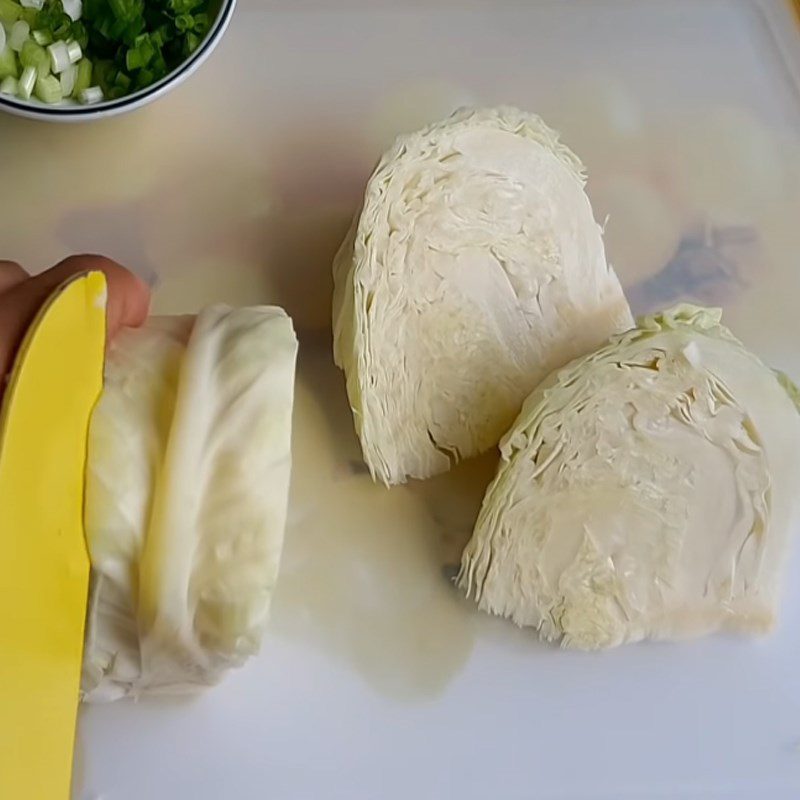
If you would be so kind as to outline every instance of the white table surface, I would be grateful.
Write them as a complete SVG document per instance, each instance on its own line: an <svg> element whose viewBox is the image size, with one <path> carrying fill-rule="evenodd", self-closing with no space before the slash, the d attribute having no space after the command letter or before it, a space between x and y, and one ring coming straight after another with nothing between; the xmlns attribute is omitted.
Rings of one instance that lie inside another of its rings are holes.
<svg viewBox="0 0 800 800"><path fill-rule="evenodd" d="M607 219L607 250L639 310L687 297L724 305L727 323L762 357L800 377L800 117L797 24L782 0L596 0L592 2L290 2L242 0L228 35L208 64L169 97L133 115L88 125L60 126L0 116L0 254L38 270L73 251L101 251L158 280L156 312L187 312L213 301L282 304L293 316L302 339L295 430L295 472L283 570L262 655L199 699L146 701L84 708L80 716L74 795L77 800L408 798L525 798L571 800L790 798L800 797L800 592L797 557L790 567L780 628L765 641L717 637L681 644L645 644L590 655L547 648L508 624L481 616L454 594L443 574L465 539L493 463L489 457L437 480L387 492L363 476L342 382L329 356L330 263L375 160L396 133L444 115L460 104L510 102L541 113L585 160L597 218Z"/></svg>

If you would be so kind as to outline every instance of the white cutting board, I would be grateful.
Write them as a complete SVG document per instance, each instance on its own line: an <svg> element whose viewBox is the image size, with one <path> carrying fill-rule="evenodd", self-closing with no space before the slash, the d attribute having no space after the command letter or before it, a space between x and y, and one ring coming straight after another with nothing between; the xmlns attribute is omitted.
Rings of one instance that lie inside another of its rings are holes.
<svg viewBox="0 0 800 800"><path fill-rule="evenodd" d="M783 0L531 2L242 2L221 49L187 85L140 113L87 126L58 126L0 117L0 253L38 270L72 250L102 251L159 280L157 312L189 312L210 301L282 303L294 317L302 340L295 431L295 473L284 566L262 655L197 700L125 703L82 710L75 787L76 800L408 798L665 799L792 798L800 796L800 597L797 557L789 572L780 629L762 641L718 637L682 644L644 644L591 655L545 647L508 624L481 616L454 594L444 575L467 534L492 466L490 457L429 483L389 491L372 485L362 472L342 382L329 357L330 263L374 161L395 133L444 115L462 102L510 102L541 113L586 161L597 219L607 217L607 249L639 310L688 297L722 305L735 332L768 361L800 376L800 107L797 84L800 32Z"/></svg>

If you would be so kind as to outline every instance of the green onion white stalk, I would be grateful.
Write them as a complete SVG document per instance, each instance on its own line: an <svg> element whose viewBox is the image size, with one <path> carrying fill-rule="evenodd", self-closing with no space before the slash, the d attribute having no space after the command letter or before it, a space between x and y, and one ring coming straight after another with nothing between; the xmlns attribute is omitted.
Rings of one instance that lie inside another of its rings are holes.
<svg viewBox="0 0 800 800"><path fill-rule="evenodd" d="M23 20L19 20L13 24L8 35L8 44L13 51L20 52L23 45L29 36L30 28L27 22Z"/></svg>
<svg viewBox="0 0 800 800"><path fill-rule="evenodd" d="M62 97L70 97L73 92L78 72L78 68L76 64L72 64L59 75Z"/></svg>
<svg viewBox="0 0 800 800"><path fill-rule="evenodd" d="M81 91L78 97L80 103L87 105L103 101L103 90L98 86L91 86Z"/></svg>
<svg viewBox="0 0 800 800"><path fill-rule="evenodd" d="M29 99L34 88L37 76L36 68L32 66L27 66L23 71L18 83L18 96L22 99Z"/></svg>

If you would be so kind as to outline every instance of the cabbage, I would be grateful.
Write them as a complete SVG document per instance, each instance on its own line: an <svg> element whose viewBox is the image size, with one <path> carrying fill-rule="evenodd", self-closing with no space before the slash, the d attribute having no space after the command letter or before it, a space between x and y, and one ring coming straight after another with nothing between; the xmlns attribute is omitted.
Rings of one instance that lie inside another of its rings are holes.
<svg viewBox="0 0 800 800"><path fill-rule="evenodd" d="M279 564L286 515L290 470L290 430L297 343L290 320L281 309L264 307L237 309L214 305L196 317L152 318L143 328L123 331L108 352L104 391L91 419L88 455L85 520L92 575L81 691L87 699L108 699L145 692L180 692L215 683L228 668L239 665L258 649Z"/></svg>
<svg viewBox="0 0 800 800"><path fill-rule="evenodd" d="M800 479L800 419L784 378L779 378L720 324L720 311L684 305L640 321L637 328L615 337L606 346L550 375L528 398L518 419L501 442L502 462L486 494L472 538L464 552L458 584L484 610L537 629L542 638L581 648L603 648L647 638L663 639L694 636L720 629L765 633L775 623L781 572L793 521L797 517Z"/></svg>
<svg viewBox="0 0 800 800"><path fill-rule="evenodd" d="M492 448L516 416L525 397L550 370L600 345L608 336L633 324L615 272L606 264L600 228L593 218L579 161L538 117L512 108L460 111L445 121L399 139L382 158L367 185L363 206L334 262L334 357L346 374L347 390L365 460L373 476L389 485L446 471L454 462Z"/></svg>

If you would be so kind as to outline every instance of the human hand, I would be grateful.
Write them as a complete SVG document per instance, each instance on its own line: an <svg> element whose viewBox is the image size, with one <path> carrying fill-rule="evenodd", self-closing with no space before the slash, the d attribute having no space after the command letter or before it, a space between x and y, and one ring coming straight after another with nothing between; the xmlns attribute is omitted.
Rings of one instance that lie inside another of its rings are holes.
<svg viewBox="0 0 800 800"><path fill-rule="evenodd" d="M147 285L125 268L110 259L95 255L78 255L68 257L50 269L32 277L16 262L0 260L0 376L6 376L12 368L15 356L29 326L44 303L54 290L71 276L90 271L102 271L106 277L108 289L107 312L107 328L109 341L122 327L140 325L146 318L149 308L150 292ZM0 397L5 385L0 384Z"/></svg>

